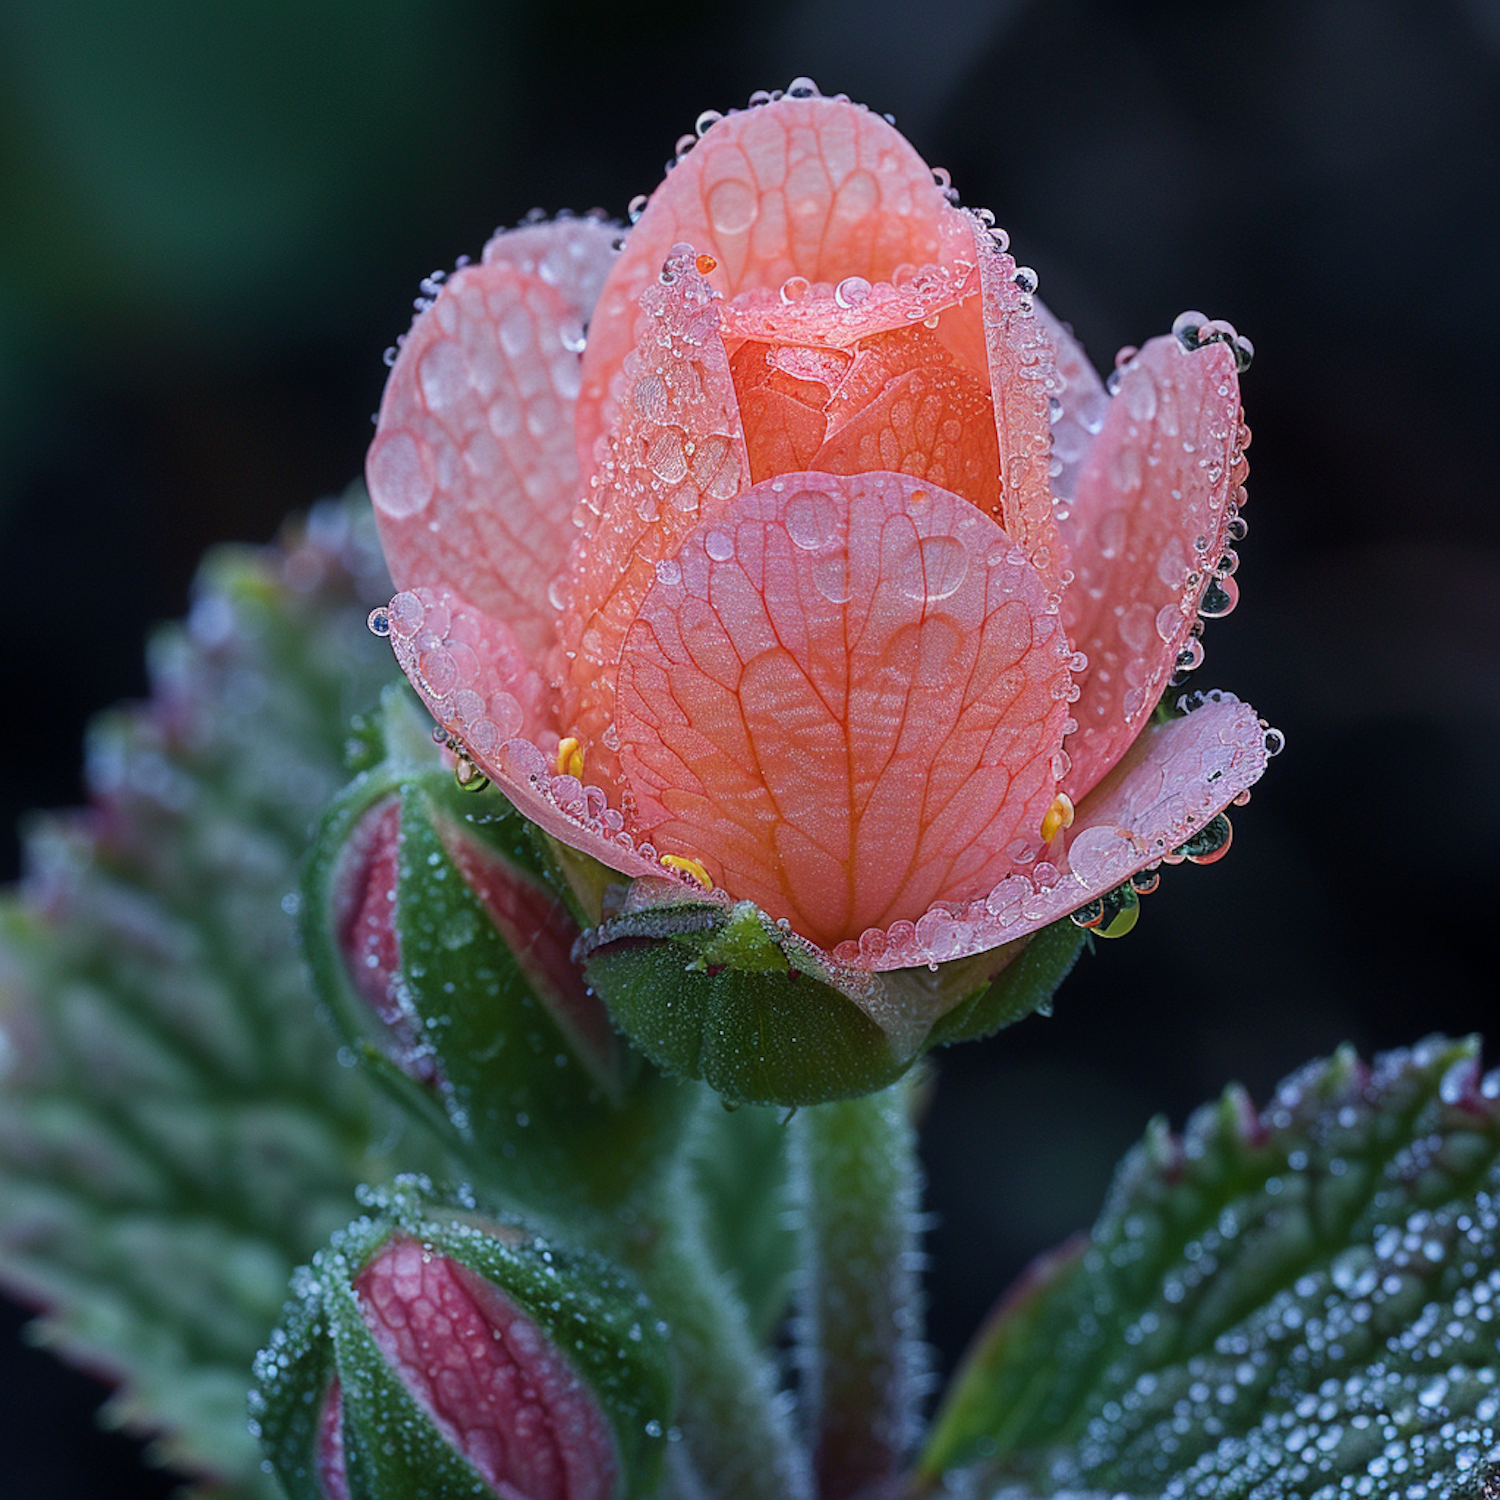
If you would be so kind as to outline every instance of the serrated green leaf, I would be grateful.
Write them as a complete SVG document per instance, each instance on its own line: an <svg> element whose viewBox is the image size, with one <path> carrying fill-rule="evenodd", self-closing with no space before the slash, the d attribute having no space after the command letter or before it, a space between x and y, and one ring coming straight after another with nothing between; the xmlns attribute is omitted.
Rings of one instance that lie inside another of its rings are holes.
<svg viewBox="0 0 1500 1500"><path fill-rule="evenodd" d="M224 548L205 561L188 623L162 631L151 645L152 700L96 722L89 744L90 812L38 821L29 832L25 883L0 901L0 1015L7 1071L0 1092L0 1277L45 1308L34 1335L63 1355L120 1377L104 1419L157 1433L159 1458L224 1481L239 1496L272 1494L244 1422L250 1363L279 1313L289 1272L351 1215L355 1183L390 1172L370 1148L390 1127L363 1080L340 1066L303 974L289 911L310 823L341 783L349 714L373 701L392 668L364 627L364 612L387 589L366 505L325 504L273 549Z"/></svg>
<svg viewBox="0 0 1500 1500"><path fill-rule="evenodd" d="M972 1349L941 1414L922 1466L929 1478L976 1458L992 1483L1013 1482L1041 1495L1096 1490L1111 1494L1256 1500L1398 1495L1415 1500L1495 1493L1500 1469L1500 1076L1479 1077L1476 1043L1433 1040L1364 1065L1346 1050L1291 1077L1259 1113L1236 1088L1194 1116L1180 1140L1158 1123L1123 1165L1106 1209L1088 1242L1003 1307Z"/></svg>

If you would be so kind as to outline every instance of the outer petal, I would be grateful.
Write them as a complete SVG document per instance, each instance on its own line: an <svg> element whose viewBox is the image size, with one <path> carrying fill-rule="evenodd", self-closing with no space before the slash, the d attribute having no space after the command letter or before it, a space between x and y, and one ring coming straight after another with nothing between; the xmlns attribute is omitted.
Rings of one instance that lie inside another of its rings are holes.
<svg viewBox="0 0 1500 1500"><path fill-rule="evenodd" d="M609 277L590 331L579 420L579 452L586 468L592 462L594 441L606 424L599 411L631 342L635 305L675 243L686 242L718 260L714 284L731 297L749 288L778 288L793 275L817 282L860 276L871 282L890 281L898 267L940 263L954 214L920 156L882 117L846 101L815 97L783 100L729 115L712 126L690 153L677 164L653 195Z"/></svg>
<svg viewBox="0 0 1500 1500"><path fill-rule="evenodd" d="M1242 474L1238 379L1230 346L1216 341L1189 352L1174 336L1153 339L1123 371L1118 395L1110 401L1101 431L1086 454L1063 531L1076 577L1064 595L1064 618L1071 641L1088 657L1075 714L1080 726L1066 744L1073 766L1063 786L1077 802L1124 753L1154 709L1171 675L1224 545L1229 499Z"/></svg>
<svg viewBox="0 0 1500 1500"><path fill-rule="evenodd" d="M614 714L614 676L625 634L656 577L656 565L668 559L705 510L748 487L750 471L729 364L720 335L720 299L694 267L691 251L681 246L662 276L642 295L636 346L624 368L623 416L611 434L599 472L593 476L571 562L570 584L560 626L567 662L561 727L583 741L587 762L596 774L612 778L615 763L607 733Z"/></svg>
<svg viewBox="0 0 1500 1500"><path fill-rule="evenodd" d="M578 481L573 425L586 311L580 301L597 282L608 229L592 221L539 226L491 241L486 263L456 271L405 339L385 391L366 470L386 558L398 587L447 586L510 624L523 648L537 660L555 639L547 588L565 563Z"/></svg>
<svg viewBox="0 0 1500 1500"><path fill-rule="evenodd" d="M389 609L392 645L399 664L440 725L461 740L475 761L525 816L559 839L627 875L663 875L652 852L638 852L619 811L608 806L604 790L552 772L558 734L549 722L547 686L525 657L505 623L491 618L451 591L420 589L396 595Z"/></svg>
<svg viewBox="0 0 1500 1500"><path fill-rule="evenodd" d="M1014 874L996 884L987 897L961 905L941 904L918 920L864 933L858 942L839 943L833 957L847 963L885 971L962 958L1027 935L1063 917L1127 879L1134 872L1163 859L1259 779L1267 761L1266 730L1252 708L1228 693L1215 693L1187 716L1146 728L1117 767L1080 808L1058 863L1039 864L1028 874Z"/></svg>
<svg viewBox="0 0 1500 1500"><path fill-rule="evenodd" d="M1052 409L1051 492L1058 500L1069 501L1073 498L1082 464L1095 436L1101 429L1110 399L1100 378L1083 349L1065 324L1058 320L1040 300L1035 301L1036 315L1046 328L1056 356L1056 406ZM1060 529L1067 538L1066 515L1057 514Z"/></svg>
<svg viewBox="0 0 1500 1500"><path fill-rule="evenodd" d="M877 473L845 478L805 472L760 484L701 523L648 594L621 655L617 708L622 767L636 804L636 821L660 847L700 859L721 884L826 946L870 925L921 912L937 898L961 899L989 889L1027 845L1035 857L1038 828L1055 792L1054 761L1068 715L1068 649L1041 580L995 522L960 497L905 475Z"/></svg>
<svg viewBox="0 0 1500 1500"><path fill-rule="evenodd" d="M584 324L591 319L605 280L614 262L622 233L619 225L593 215L582 218L563 217L497 232L485 246L482 259L486 265L509 264L528 276L535 276L557 292Z"/></svg>

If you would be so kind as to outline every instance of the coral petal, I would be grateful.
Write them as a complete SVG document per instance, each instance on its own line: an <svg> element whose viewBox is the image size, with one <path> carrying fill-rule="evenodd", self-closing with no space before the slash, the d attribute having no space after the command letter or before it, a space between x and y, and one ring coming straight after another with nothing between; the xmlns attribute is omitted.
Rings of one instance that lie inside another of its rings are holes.
<svg viewBox="0 0 1500 1500"><path fill-rule="evenodd" d="M615 1491L618 1469L613 1436L600 1406L539 1328L496 1286L450 1258L433 1252L409 1236L397 1235L382 1248L354 1281L365 1320L382 1354L446 1438L497 1493L531 1500L607 1500Z"/></svg>
<svg viewBox="0 0 1500 1500"><path fill-rule="evenodd" d="M590 330L579 416L579 453L587 470L596 436L608 425L601 413L610 382L631 346L635 303L675 244L684 241L716 258L715 285L731 297L749 288L777 288L794 275L815 283L859 275L871 282L889 281L900 266L921 266L944 259L945 226L954 215L925 164L906 140L880 116L844 100L788 99L731 115L716 123L656 190L610 275Z"/></svg>
<svg viewBox="0 0 1500 1500"><path fill-rule="evenodd" d="M406 336L386 388L366 473L387 561L398 587L450 587L511 626L524 649L536 659L554 642L554 612L547 599L548 585L565 564L579 477L572 431L583 338L580 314L559 291L505 260L458 270Z"/></svg>
<svg viewBox="0 0 1500 1500"><path fill-rule="evenodd" d="M988 384L959 364L934 334L919 326L880 335L859 345L854 364L830 404L830 435L808 468L823 472L849 475L881 469L910 474L958 494L998 519L1000 505L998 452Z"/></svg>
<svg viewBox="0 0 1500 1500"><path fill-rule="evenodd" d="M998 882L986 898L960 906L937 906L914 925L902 923L900 931L865 933L862 942L842 942L834 951L835 959L882 971L966 957L1039 930L1120 884L1133 873L1165 857L1258 780L1267 762L1266 731L1252 708L1228 693L1215 694L1185 717L1147 727L1114 770L1079 809L1070 831L1061 875L1046 889L1021 873Z"/></svg>
<svg viewBox="0 0 1500 1500"><path fill-rule="evenodd" d="M803 472L760 484L700 524L678 552L676 574L653 585L626 640L617 684L620 752L640 827L661 847L702 860L718 882L827 946L869 926L919 914L934 900L972 897L1010 871L1017 838L1037 848L1037 830L1055 791L1053 761L1067 717L1068 649L1041 580L993 520L958 496L902 474L876 473L845 478Z"/></svg>
<svg viewBox="0 0 1500 1500"><path fill-rule="evenodd" d="M1082 347L1068 328L1038 300L1035 304L1037 315L1046 327L1056 353L1057 397L1060 408L1052 422L1052 495L1069 502L1074 496L1082 463L1102 425L1110 399L1101 380ZM1067 527L1060 522L1059 529L1067 539Z"/></svg>
<svg viewBox="0 0 1500 1500"><path fill-rule="evenodd" d="M1239 393L1233 353L1219 341L1190 352L1174 337L1153 339L1123 371L1119 394L1109 401L1101 431L1088 450L1062 530L1076 577L1063 596L1064 619L1071 641L1088 657L1075 714L1080 726L1066 744L1073 765L1063 787L1078 802L1123 753L1157 705L1187 641L1197 609L1224 546L1229 498L1243 464L1238 449Z"/></svg>
<svg viewBox="0 0 1500 1500"><path fill-rule="evenodd" d="M620 813L608 807L604 791L552 773L551 758L559 738L550 717L550 696L545 683L528 662L505 623L489 616L449 590L419 589L398 594L389 607L391 642L398 662L438 723L462 742L476 763L524 815L554 836L624 874L662 876L661 866L637 852Z"/></svg>
<svg viewBox="0 0 1500 1500"><path fill-rule="evenodd" d="M616 257L621 230L618 225L593 216L581 218L561 218L497 232L486 245L482 257L486 265L507 264L544 282L561 296L584 324L591 320L602 287Z"/></svg>
<svg viewBox="0 0 1500 1500"><path fill-rule="evenodd" d="M1050 477L1051 443L1049 398L1058 387L1054 353L1047 321L1015 282L1016 264L1009 254L1000 252L973 220L972 243L979 266L983 307L983 328L999 449L1002 523L1050 586L1057 587L1066 562L1054 519Z"/></svg>
<svg viewBox="0 0 1500 1500"><path fill-rule="evenodd" d="M613 716L614 675L625 633L656 576L656 565L672 556L684 535L718 502L727 501L749 485L750 470L728 360L719 331L718 296L696 270L686 249L670 261L669 281L659 280L642 295L636 347L624 368L623 416L612 433L582 514L586 524L574 544L569 594L562 613L561 630L567 664L562 727L582 742L587 764L607 780L613 773L615 758L603 739Z"/></svg>

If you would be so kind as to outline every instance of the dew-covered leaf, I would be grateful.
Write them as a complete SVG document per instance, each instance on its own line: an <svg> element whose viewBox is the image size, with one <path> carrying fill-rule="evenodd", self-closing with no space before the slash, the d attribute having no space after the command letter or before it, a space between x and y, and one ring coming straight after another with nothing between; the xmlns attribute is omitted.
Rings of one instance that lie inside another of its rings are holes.
<svg viewBox="0 0 1500 1500"><path fill-rule="evenodd" d="M1237 1088L1196 1114L1180 1139L1157 1123L1123 1165L1103 1215L1088 1239L1033 1269L983 1329L953 1385L922 1464L929 1477L969 1464L984 1494L1097 1492L1112 1496L1332 1500L1345 1495L1431 1500L1500 1494L1500 1075L1480 1076L1476 1043L1435 1039L1364 1065L1347 1049L1290 1077L1261 1112Z"/></svg>
<svg viewBox="0 0 1500 1500"><path fill-rule="evenodd" d="M250 1362L278 1316L288 1276L351 1213L356 1182L388 1174L369 1146L388 1130L360 1077L336 1064L336 1041L318 1018L297 951L293 915L298 867L312 821L343 779L351 713L371 703L390 670L386 653L364 630L364 611L389 592L364 505L322 505L272 549L224 549L205 564L189 621L160 633L151 649L151 701L96 722L88 748L89 811L37 821L28 832L25 881L0 904L0 1282L43 1310L35 1332L62 1355L119 1380L104 1420L160 1434L156 1456L222 1482L218 1495L270 1495L244 1421Z"/></svg>

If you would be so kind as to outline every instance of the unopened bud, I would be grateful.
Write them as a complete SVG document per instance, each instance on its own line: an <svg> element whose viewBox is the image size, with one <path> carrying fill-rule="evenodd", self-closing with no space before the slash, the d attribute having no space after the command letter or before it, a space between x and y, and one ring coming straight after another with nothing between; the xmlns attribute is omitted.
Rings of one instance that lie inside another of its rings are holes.
<svg viewBox="0 0 1500 1500"><path fill-rule="evenodd" d="M661 1325L644 1297L611 1267L594 1257L570 1254L519 1228L423 1201L409 1189L388 1200L380 1217L351 1226L299 1277L282 1326L257 1362L252 1412L271 1464L292 1500L343 1500L354 1494L399 1500L498 1495L507 1500L623 1500L651 1493L659 1478L673 1412L669 1357Z"/></svg>
<svg viewBox="0 0 1500 1500"><path fill-rule="evenodd" d="M580 935L570 891L552 869L546 847L498 791L461 792L450 768L398 695L387 694L383 718L387 754L341 793L323 821L306 871L301 912L304 941L320 991L354 1051L404 1107L434 1128L475 1174L501 1180L515 1197L550 1211L587 1199L599 1206L626 1194L685 1117L685 1094L623 1045L571 952Z"/></svg>

